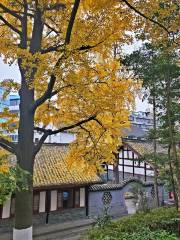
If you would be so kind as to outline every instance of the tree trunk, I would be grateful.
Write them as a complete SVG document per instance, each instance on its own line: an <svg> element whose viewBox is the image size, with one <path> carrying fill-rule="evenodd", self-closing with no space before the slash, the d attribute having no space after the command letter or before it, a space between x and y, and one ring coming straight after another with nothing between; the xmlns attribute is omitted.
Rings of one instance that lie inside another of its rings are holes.
<svg viewBox="0 0 180 240"><path fill-rule="evenodd" d="M113 171L114 183L119 183L119 160L118 156L120 155L116 154L115 155L115 160L113 166Z"/></svg>
<svg viewBox="0 0 180 240"><path fill-rule="evenodd" d="M26 191L16 192L15 211L15 226L13 236L13 240L32 240L32 212L33 186L33 182L32 178L33 174L34 150L34 145L33 141L34 135L34 114L30 108L32 105L34 97L34 92L28 87L26 82L24 80L20 92L20 120L18 134L18 149L17 160L19 165L22 169L27 171L31 175L28 178L28 190Z"/></svg>
<svg viewBox="0 0 180 240"><path fill-rule="evenodd" d="M174 171L176 183L176 191L178 199L178 208L180 205L180 162L177 155L176 144L174 138L174 123L172 117L171 106L172 108L171 89L171 84L170 71L168 68L168 73L166 77L167 96L167 106L166 104L167 112L168 125L169 131L169 135L171 147L172 155L172 160Z"/></svg>
<svg viewBox="0 0 180 240"><path fill-rule="evenodd" d="M157 151L156 133L157 129L156 122L156 102L155 91L155 87L154 87L153 104L153 124L154 134L153 145L154 159L155 163L154 174L154 181L155 197L155 206L158 207L159 207L160 203L159 205L159 199L158 182L158 176L156 159Z"/></svg>
<svg viewBox="0 0 180 240"><path fill-rule="evenodd" d="M168 150L168 157L170 169L171 181L173 192L174 198L176 209L177 211L178 209L178 204L179 206L178 201L178 197L177 196L175 183L174 179L174 175L171 161L171 156L170 151L171 147L169 145Z"/></svg>

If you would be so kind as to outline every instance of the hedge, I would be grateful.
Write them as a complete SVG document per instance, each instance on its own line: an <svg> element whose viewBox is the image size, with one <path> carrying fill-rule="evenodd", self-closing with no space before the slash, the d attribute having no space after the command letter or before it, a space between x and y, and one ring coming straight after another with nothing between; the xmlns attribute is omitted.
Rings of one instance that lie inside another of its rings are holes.
<svg viewBox="0 0 180 240"><path fill-rule="evenodd" d="M138 213L131 216L124 217L117 221L112 222L104 227L98 228L94 228L88 232L87 236L84 236L83 239L92 240L109 240L120 239L127 240L121 235L123 234L130 236L126 239L136 239L140 240L145 238L135 238L130 238L135 232L136 235L144 230L145 231L155 232L160 231L159 233L166 234L170 238L163 238L170 240L171 239L176 239L173 234L180 235L180 212L177 212L175 208L171 207L164 207L162 208L154 209L147 213ZM159 237L158 239L164 239ZM154 237L149 239L155 239Z"/></svg>

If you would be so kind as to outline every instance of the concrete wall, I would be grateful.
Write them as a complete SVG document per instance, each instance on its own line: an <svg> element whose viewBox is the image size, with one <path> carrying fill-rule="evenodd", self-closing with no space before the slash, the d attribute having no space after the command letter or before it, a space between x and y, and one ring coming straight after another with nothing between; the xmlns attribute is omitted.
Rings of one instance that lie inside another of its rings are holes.
<svg viewBox="0 0 180 240"><path fill-rule="evenodd" d="M95 191L90 191L89 194L89 200L88 204L89 208L89 216L94 217L96 217L102 214L103 209L105 206L103 202L103 196L105 192L110 192L112 199L110 203L111 204L105 205L109 207L109 214L114 218L121 217L128 214L132 212L132 209L130 212L127 207L128 203L125 200L125 193L133 191L132 190L132 183L128 183L123 187L119 189L113 190L108 190L110 189L105 190ZM155 205L154 206L155 201L152 195L152 189L153 185L151 186L144 186L143 188L146 192L146 196L148 200L148 207L152 209ZM163 200L163 187L159 185L159 192L160 204L162 204ZM132 203L133 202L129 203L131 205Z"/></svg>
<svg viewBox="0 0 180 240"><path fill-rule="evenodd" d="M89 208L89 216L95 218L102 214L102 213L104 206L102 199L103 197L104 192L110 192L112 196L112 200L110 204L109 205L109 214L113 217L115 218L120 217L127 214L128 213L126 207L124 199L122 193L122 191L118 190L107 190L103 191L91 192L89 194L89 200L88 204Z"/></svg>

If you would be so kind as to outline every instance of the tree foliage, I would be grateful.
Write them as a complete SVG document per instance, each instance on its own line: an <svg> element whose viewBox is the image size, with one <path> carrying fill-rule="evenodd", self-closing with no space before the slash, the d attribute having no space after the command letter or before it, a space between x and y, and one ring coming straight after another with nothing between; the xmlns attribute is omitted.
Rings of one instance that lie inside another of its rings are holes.
<svg viewBox="0 0 180 240"><path fill-rule="evenodd" d="M45 0L2 0L0 4L0 18L1 44L0 53L6 63L18 65L21 76L20 85L10 80L2 82L8 89L13 88L19 90L20 98L20 112L19 121L14 122L18 130L18 145L14 144L0 135L0 146L17 156L17 160L21 168L29 172L33 177L33 170L34 158L49 135L50 135L76 128L77 139L73 145L68 157L70 165L78 161L77 167L82 167L91 171L97 170L102 162L111 162L114 157L117 147L120 143L121 130L129 124L128 117L129 111L133 106L135 93L139 88L139 83L130 79L128 75L122 73L113 52L113 46L117 43L121 46L132 41L132 32L136 33L137 37L141 39L147 38L163 43L171 43L172 48L180 40L177 31L179 19L178 11L179 7L176 1L167 1L163 3L159 0L145 2L141 1L127 1L103 0L99 1L85 0ZM28 182L30 191L16 192L16 214L15 227L19 229L30 227L32 223L32 179ZM34 131L38 131L43 134L38 143L33 143ZM12 125L7 121L5 128ZM24 216L23 221L21 214L23 210Z"/></svg>

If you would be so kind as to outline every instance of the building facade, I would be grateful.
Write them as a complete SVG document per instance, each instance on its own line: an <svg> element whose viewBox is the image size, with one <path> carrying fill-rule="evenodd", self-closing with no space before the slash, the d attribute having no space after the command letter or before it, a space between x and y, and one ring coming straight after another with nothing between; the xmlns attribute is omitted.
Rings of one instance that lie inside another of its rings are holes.
<svg viewBox="0 0 180 240"><path fill-rule="evenodd" d="M153 128L153 117L151 112L147 110L145 113L144 111L132 112L132 114L130 116L131 125L134 126L136 126L145 131L149 131L148 130Z"/></svg>
<svg viewBox="0 0 180 240"><path fill-rule="evenodd" d="M112 179L103 180L102 176L98 176L96 173L90 174L86 171L82 170L77 167L69 167L66 158L69 148L67 144L45 144L35 158L33 182L33 220L35 225L50 223L60 223L62 222L88 218L94 218L102 214L104 208L108 206L110 210L110 215L114 218L123 216L131 213L126 202L126 196L125 194L132 191L133 184L138 184L142 189L147 198L149 208L153 207L154 192L153 188L154 183L148 177L144 178L143 173L145 169L138 166L134 166L134 171L143 169L141 173L143 177L139 178L139 172L136 174L131 173L131 178L129 175L131 171L129 167L133 168L133 167L130 163L127 169L127 165L122 165L121 159L129 161L128 156L133 155L132 149L127 148L127 144L121 150L119 160L119 167L124 168L124 174L121 168L119 172L123 179L119 179L119 183L114 183ZM15 197L14 195L0 207L0 232L9 231L12 223L15 211ZM159 184L159 191L160 201L163 205L163 186ZM146 166L147 176L152 171L150 167ZM131 159L138 162L138 158L135 157ZM122 158L123 154L127 157Z"/></svg>
<svg viewBox="0 0 180 240"><path fill-rule="evenodd" d="M114 165L105 165L105 169L106 173L104 174L104 178L108 181L112 182L116 182L125 180L133 178L139 179L145 182L152 181L153 181L154 173L153 165L151 161L147 161L146 159L146 155L149 155L153 153L153 143L149 141L135 140L124 139L123 142L122 146L119 148L119 152L117 156L117 163L114 167ZM167 154L167 148L165 148L161 145L157 143L157 152L160 154Z"/></svg>
<svg viewBox="0 0 180 240"><path fill-rule="evenodd" d="M86 173L80 169L76 168L70 169L66 160L65 156L68 150L68 146L60 144L56 145L52 144L48 144L43 146L39 153L37 154L34 165L33 192L33 212L35 217L35 221L38 221L44 223L53 222L60 221L64 221L64 217L70 220L73 218L85 218L88 214L87 209L88 187L92 184L101 183L102 179L95 173L93 175ZM15 197L14 195L2 206L0 206L0 219L9 219L13 218L15 211Z"/></svg>

